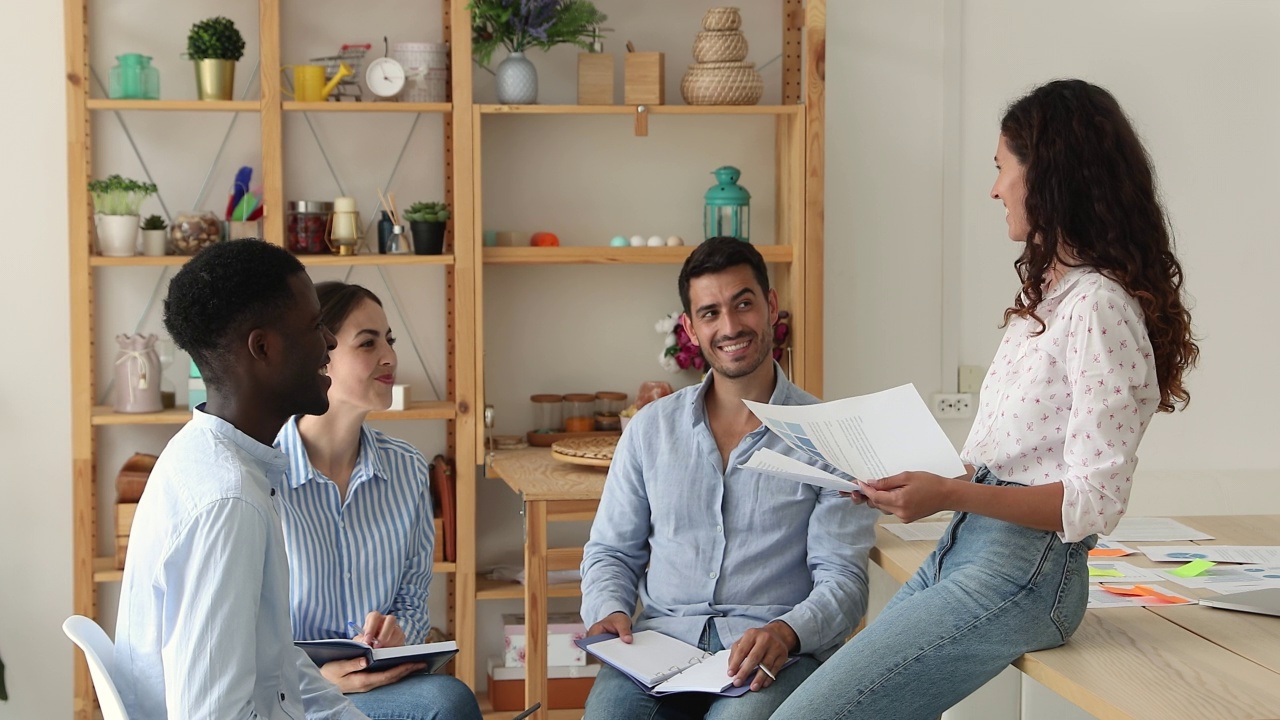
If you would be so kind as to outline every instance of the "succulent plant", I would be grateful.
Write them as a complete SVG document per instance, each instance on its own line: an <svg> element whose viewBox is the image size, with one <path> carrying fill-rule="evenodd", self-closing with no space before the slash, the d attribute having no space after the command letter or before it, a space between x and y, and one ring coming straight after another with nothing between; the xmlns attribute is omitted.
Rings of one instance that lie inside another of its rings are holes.
<svg viewBox="0 0 1280 720"><path fill-rule="evenodd" d="M161 216L153 214L143 220L142 225L142 230L163 230L167 229L167 224Z"/></svg>
<svg viewBox="0 0 1280 720"><path fill-rule="evenodd" d="M440 202L418 202L412 204L405 213L405 218L411 222L444 222L449 219L450 213L447 204Z"/></svg>
<svg viewBox="0 0 1280 720"><path fill-rule="evenodd" d="M188 36L187 55L191 60L213 59L239 61L244 53L245 43L241 34L229 18L218 16L194 23Z"/></svg>

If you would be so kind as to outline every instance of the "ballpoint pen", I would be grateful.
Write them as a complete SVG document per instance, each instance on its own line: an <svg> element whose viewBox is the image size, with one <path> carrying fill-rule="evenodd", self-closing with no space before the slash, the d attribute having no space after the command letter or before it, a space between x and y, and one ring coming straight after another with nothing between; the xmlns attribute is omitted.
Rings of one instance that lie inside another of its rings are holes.
<svg viewBox="0 0 1280 720"><path fill-rule="evenodd" d="M512 719L515 720L522 720L530 715L541 707L541 703L539 702L533 705Z"/></svg>
<svg viewBox="0 0 1280 720"><path fill-rule="evenodd" d="M775 674L762 664L760 664L756 668L765 674L773 681L777 680Z"/></svg>
<svg viewBox="0 0 1280 720"><path fill-rule="evenodd" d="M354 621L348 621L347 625L351 638L357 637L360 633L360 629Z"/></svg>

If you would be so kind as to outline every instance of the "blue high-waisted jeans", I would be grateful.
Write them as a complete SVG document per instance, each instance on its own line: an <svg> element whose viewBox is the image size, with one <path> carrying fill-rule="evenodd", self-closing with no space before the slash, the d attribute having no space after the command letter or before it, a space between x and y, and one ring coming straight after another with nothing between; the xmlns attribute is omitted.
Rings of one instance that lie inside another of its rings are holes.
<svg viewBox="0 0 1280 720"><path fill-rule="evenodd" d="M1088 597L1087 553L1096 543L1096 536L1077 543L1062 543L1055 532L1036 530L975 514L956 513L934 552L890 601L878 618L817 669L772 716L776 720L879 720L885 718L904 720L935 718L990 680L1023 653L1063 645L1083 620ZM993 485L1010 485L981 467L973 481Z"/></svg>

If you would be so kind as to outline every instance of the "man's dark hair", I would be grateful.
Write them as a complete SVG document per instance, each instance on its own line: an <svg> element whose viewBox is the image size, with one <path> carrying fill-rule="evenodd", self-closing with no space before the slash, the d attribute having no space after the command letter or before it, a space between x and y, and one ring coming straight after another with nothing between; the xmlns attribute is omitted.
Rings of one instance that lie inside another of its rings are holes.
<svg viewBox="0 0 1280 720"><path fill-rule="evenodd" d="M718 273L734 267L745 265L750 267L763 293L767 295L770 288L765 261L757 249L749 243L732 237L715 237L707 240L696 248L686 260L679 276L678 284L680 297L686 314L691 312L689 288L692 279L710 274Z"/></svg>
<svg viewBox="0 0 1280 720"><path fill-rule="evenodd" d="M172 277L164 303L163 325L178 347L190 354L208 385L218 386L226 380L233 333L243 328L271 324L291 302L289 277L306 270L296 258L281 247L255 239L241 239L212 244L199 252Z"/></svg>

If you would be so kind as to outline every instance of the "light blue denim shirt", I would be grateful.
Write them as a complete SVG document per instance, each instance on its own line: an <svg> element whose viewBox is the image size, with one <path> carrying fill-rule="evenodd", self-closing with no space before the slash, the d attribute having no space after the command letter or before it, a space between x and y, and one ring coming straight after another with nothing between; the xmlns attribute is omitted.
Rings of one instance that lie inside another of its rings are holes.
<svg viewBox="0 0 1280 720"><path fill-rule="evenodd" d="M292 642L289 614L288 566L278 509L279 495L270 485L284 473L287 463L284 454L253 439L220 418L202 412L202 406L168 444L151 473L132 526L118 612L114 660L121 672L115 678L122 699L132 720L182 719L186 720L267 718L274 720L365 718Z"/></svg>
<svg viewBox="0 0 1280 720"><path fill-rule="evenodd" d="M588 627L614 612L633 613L638 599L642 606L634 630L653 629L695 645L708 618L714 618L715 627L726 648L747 630L780 619L800 637L800 652L824 659L837 649L866 611L868 583L866 569L877 513L831 491L740 468L758 448L766 448L810 462L763 426L746 435L731 453L726 470L706 417L704 399L715 373L701 384L688 387L648 405L631 420L615 452L582 564L582 617ZM776 385L769 404L800 405L816 403L817 399L790 383L775 363Z"/></svg>

